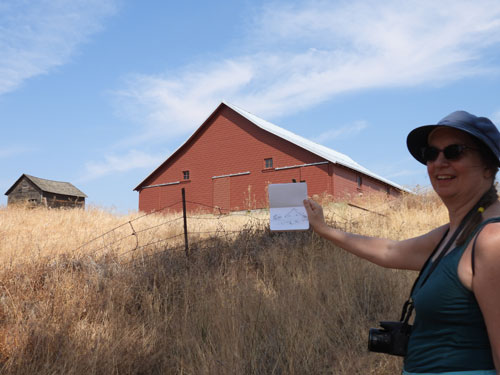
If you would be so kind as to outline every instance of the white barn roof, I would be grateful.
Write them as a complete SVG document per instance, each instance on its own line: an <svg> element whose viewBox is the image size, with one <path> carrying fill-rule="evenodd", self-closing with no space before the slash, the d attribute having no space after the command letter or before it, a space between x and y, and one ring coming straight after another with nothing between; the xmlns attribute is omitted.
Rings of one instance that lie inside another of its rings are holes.
<svg viewBox="0 0 500 375"><path fill-rule="evenodd" d="M386 183L400 190L409 192L411 191L389 180L378 175L357 163L348 156L339 152L314 142L291 132L256 116L234 105L224 102L223 103L246 118L257 126L279 137L288 141L321 157L335 164L339 164L362 173L369 176Z"/></svg>

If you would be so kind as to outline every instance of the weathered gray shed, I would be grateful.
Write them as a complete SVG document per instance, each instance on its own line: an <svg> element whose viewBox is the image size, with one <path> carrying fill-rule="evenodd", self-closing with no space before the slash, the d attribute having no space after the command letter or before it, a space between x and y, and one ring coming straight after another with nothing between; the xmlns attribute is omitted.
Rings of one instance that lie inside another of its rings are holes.
<svg viewBox="0 0 500 375"><path fill-rule="evenodd" d="M62 182L44 179L24 174L23 174L4 195L8 195L8 205L19 203L25 203L35 205L41 205L52 208L65 207L77 207L84 208L86 195L69 182Z"/></svg>

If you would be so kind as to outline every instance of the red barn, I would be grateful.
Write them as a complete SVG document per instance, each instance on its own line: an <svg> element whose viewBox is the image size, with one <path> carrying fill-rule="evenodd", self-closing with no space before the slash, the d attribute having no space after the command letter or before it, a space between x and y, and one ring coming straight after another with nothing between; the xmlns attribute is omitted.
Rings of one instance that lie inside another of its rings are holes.
<svg viewBox="0 0 500 375"><path fill-rule="evenodd" d="M266 121L235 106L222 102L208 118L186 142L134 189L139 192L139 210L149 212L166 208L177 211L181 209L181 189L185 187L188 210L211 207L218 207L223 210L243 210L267 207L267 185L271 183L307 182L309 195L326 193L338 198L377 191L392 195L399 195L404 188L371 172L345 155L299 136Z"/></svg>

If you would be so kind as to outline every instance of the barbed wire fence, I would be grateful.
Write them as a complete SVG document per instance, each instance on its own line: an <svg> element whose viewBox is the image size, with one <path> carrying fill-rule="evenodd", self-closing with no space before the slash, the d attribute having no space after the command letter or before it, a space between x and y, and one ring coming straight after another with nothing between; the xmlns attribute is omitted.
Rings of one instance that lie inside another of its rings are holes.
<svg viewBox="0 0 500 375"><path fill-rule="evenodd" d="M197 248L205 242L215 238L233 238L238 235L249 231L250 222L253 229L269 230L269 210L264 209L258 210L233 211L223 208L189 200L186 199L185 189L183 187L180 200L154 211L146 213L125 222L84 243L72 251L73 255L79 251L88 256L95 256L102 254L114 253L121 257L137 254L143 258L155 255L162 252L183 250L186 257L190 257L192 247ZM222 224L226 220L233 220L240 217L244 223L242 229L229 229ZM210 221L215 228L201 229L202 225L197 226L198 230L189 229L188 221L193 222L199 222ZM350 203L346 205L363 211L365 215L372 214L384 216L384 214ZM160 221L152 225L144 219L154 214ZM195 210L187 211L187 204L201 208L199 214L194 214ZM182 204L182 212L170 212L171 208L179 205ZM337 213L336 216L346 221L351 220ZM194 238L198 241L190 243Z"/></svg>
<svg viewBox="0 0 500 375"><path fill-rule="evenodd" d="M221 223L225 220L233 220L238 217L242 218L244 222L252 222L253 226L264 230L269 228L269 213L265 210L254 211L250 210L235 212L222 208L186 199L185 190L182 188L182 196L180 200L159 209L141 215L125 222L93 238L74 249L73 254L80 252L86 256L96 256L113 252L120 257L129 256L135 253L144 256L148 253L153 255L159 252L184 250L186 258L190 256L190 240L197 239L191 246L198 247L202 243L214 237L221 237L230 238L248 230L248 228L238 229L229 229ZM200 222L209 221L214 229L210 228L194 230L188 226L188 221L193 222ZM193 213L197 210L187 211L187 204L200 208L199 214ZM151 225L151 221L144 220L152 215L156 216L157 223ZM182 204L182 212L177 210L172 213L169 209Z"/></svg>

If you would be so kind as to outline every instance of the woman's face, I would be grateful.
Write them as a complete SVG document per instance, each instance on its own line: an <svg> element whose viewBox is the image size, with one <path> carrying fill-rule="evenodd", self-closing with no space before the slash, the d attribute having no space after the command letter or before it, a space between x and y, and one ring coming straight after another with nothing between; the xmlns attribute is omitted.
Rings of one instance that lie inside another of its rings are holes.
<svg viewBox="0 0 500 375"><path fill-rule="evenodd" d="M480 154L477 150L477 145L470 136L463 132L452 128L442 127L435 130L429 135L428 144L441 150L450 145L455 144L468 146L457 160L448 160L441 151L436 160L427 162L427 170L432 185L437 194L443 199L452 198L462 199L466 201L471 199L476 194L483 191L491 186L492 180L492 172L485 166Z"/></svg>

